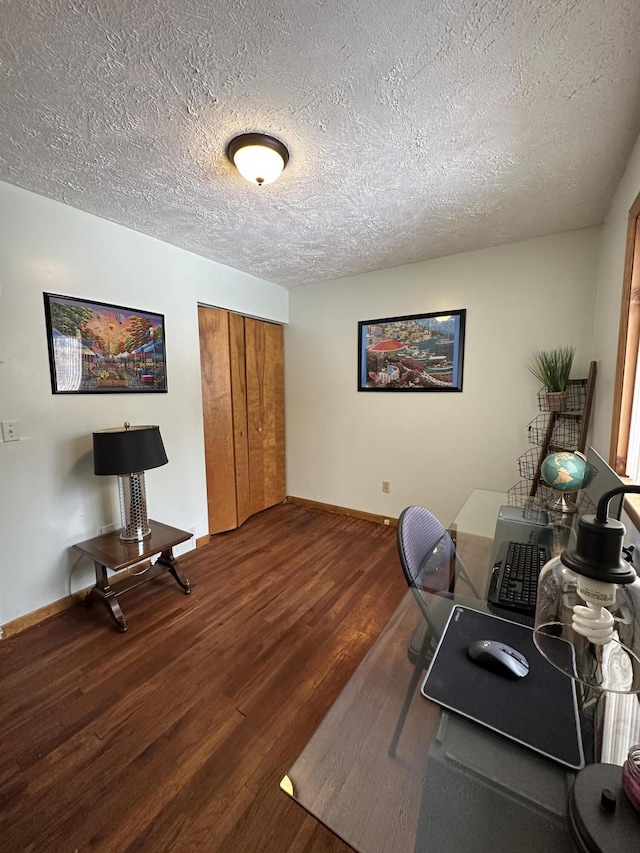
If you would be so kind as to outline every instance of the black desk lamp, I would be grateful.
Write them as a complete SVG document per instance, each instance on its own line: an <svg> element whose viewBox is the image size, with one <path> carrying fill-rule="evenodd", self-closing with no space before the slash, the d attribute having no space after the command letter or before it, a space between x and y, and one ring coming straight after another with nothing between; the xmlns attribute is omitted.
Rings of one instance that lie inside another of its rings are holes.
<svg viewBox="0 0 640 853"><path fill-rule="evenodd" d="M624 486L605 493L600 499L595 515L586 514L578 519L576 544L548 562L540 573L535 617L534 642L544 657L557 668L588 687L620 693L640 693L640 585L635 583L637 576L632 566L621 557L625 529L622 523L608 516L609 501L616 495L624 493L640 493L639 486Z"/></svg>
<svg viewBox="0 0 640 853"><path fill-rule="evenodd" d="M94 474L99 475L117 475L118 479L122 527L119 538L124 541L141 541L151 533L148 521L144 471L164 465L168 461L158 426L151 425L135 426L125 423L124 427L107 429L93 433L94 459Z"/></svg>
<svg viewBox="0 0 640 853"><path fill-rule="evenodd" d="M534 642L541 654L559 670L589 688L619 693L636 694L640 692L640 587L634 568L621 557L625 525L608 515L609 501L618 494L640 493L640 486L624 486L605 493L599 501L595 515L584 515L579 519L575 546L564 551L544 566L539 576L534 633ZM575 840L581 853L603 853L635 849L640 839L640 804L636 800L635 790L626 787L620 766L602 763L588 766L579 772L569 798L569 818ZM635 763L630 754L625 770L633 769L629 762ZM620 796L622 786L627 794Z"/></svg>

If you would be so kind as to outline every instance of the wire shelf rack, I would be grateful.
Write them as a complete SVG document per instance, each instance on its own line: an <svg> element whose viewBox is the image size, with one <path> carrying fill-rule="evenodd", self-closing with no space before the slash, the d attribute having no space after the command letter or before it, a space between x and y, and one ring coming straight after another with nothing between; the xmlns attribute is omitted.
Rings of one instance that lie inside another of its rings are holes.
<svg viewBox="0 0 640 853"><path fill-rule="evenodd" d="M561 448L567 450L576 450L579 441L580 431L580 417L566 417L561 414L555 417L555 422L553 426L549 445L550 449ZM527 426L529 442L537 446L541 446L545 444L553 413L543 413L536 416Z"/></svg>
<svg viewBox="0 0 640 853"><path fill-rule="evenodd" d="M513 486L507 491L507 498L509 505L520 506L530 510L533 517L535 510L545 509L553 517L563 515L561 504L563 493L548 486L542 482L538 483L535 494L531 495L533 479L523 479ZM596 508L594 504L584 490L575 494L566 495L567 500L573 499L576 504L578 514L594 513Z"/></svg>
<svg viewBox="0 0 640 853"><path fill-rule="evenodd" d="M570 411L574 412L584 410L586 398L587 379L580 379L578 380L570 380L568 390L567 402L564 411ZM546 412L550 411L549 401L546 390L542 387L537 395L539 411Z"/></svg>
<svg viewBox="0 0 640 853"><path fill-rule="evenodd" d="M533 481L535 477L540 457L540 453L537 449L532 447L518 458L518 465L520 477L524 480L529 480Z"/></svg>

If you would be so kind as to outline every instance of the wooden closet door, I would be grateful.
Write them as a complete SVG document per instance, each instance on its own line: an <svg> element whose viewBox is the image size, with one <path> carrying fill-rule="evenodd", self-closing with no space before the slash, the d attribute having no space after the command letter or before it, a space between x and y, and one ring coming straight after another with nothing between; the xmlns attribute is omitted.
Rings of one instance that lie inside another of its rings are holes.
<svg viewBox="0 0 640 853"><path fill-rule="evenodd" d="M284 356L282 327L271 323L245 318L245 342L246 366L250 515L283 501L286 494L284 427Z"/></svg>
<svg viewBox="0 0 640 853"><path fill-rule="evenodd" d="M203 414L209 531L212 534L236 528L241 523L238 519L238 469L246 492L248 488L248 460L246 438L246 405L244 391L244 334L242 318L220 309L199 306L198 313L200 343ZM243 497L241 521L246 520L245 505L246 501Z"/></svg>
<svg viewBox="0 0 640 853"><path fill-rule="evenodd" d="M240 526L251 514L247 414L245 339L245 319L240 315L229 313L232 411L233 417L233 434L235 462L236 500L236 526Z"/></svg>

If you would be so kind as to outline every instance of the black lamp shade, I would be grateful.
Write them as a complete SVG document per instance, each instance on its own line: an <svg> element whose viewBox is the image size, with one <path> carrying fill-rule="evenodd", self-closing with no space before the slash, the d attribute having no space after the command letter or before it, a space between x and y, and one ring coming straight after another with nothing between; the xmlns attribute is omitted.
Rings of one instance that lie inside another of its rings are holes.
<svg viewBox="0 0 640 853"><path fill-rule="evenodd" d="M144 471L164 465L168 460L158 426L152 425L129 426L107 429L93 433L94 459L94 474L99 475L121 475Z"/></svg>

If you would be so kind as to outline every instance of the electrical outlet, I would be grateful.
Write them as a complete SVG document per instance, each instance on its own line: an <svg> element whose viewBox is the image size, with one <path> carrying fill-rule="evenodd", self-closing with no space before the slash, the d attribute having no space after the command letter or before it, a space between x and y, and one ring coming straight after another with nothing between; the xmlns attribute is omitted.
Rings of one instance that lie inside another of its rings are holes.
<svg viewBox="0 0 640 853"><path fill-rule="evenodd" d="M384 518L383 523L384 525L389 526L390 524L390 520L388 518Z"/></svg>
<svg viewBox="0 0 640 853"><path fill-rule="evenodd" d="M390 481L383 480L382 483L382 492L385 493L390 493Z"/></svg>
<svg viewBox="0 0 640 853"><path fill-rule="evenodd" d="M2 437L4 442L16 441L20 439L18 424L18 420L14 420L10 421L2 421Z"/></svg>

